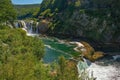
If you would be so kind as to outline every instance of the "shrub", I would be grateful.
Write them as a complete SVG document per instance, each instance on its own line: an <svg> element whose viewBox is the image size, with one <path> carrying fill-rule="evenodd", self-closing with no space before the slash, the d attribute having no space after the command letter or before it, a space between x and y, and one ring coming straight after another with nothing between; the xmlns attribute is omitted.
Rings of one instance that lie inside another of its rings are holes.
<svg viewBox="0 0 120 80"><path fill-rule="evenodd" d="M4 44L9 46L10 51L8 52L12 54L17 54L22 53L23 54L27 53L31 53L38 57L40 59L43 57L44 53L44 46L41 40L35 37L30 37L26 36L26 32L21 29L4 29L0 30L0 39L2 43L0 44L3 45ZM3 49L2 47L1 50Z"/></svg>

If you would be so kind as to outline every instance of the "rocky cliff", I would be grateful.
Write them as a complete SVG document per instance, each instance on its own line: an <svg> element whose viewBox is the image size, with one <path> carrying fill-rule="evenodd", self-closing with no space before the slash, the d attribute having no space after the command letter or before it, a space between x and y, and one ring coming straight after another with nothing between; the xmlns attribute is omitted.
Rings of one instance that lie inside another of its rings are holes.
<svg viewBox="0 0 120 80"><path fill-rule="evenodd" d="M48 31L48 33L62 35L78 37L85 37L90 38L94 40L106 42L120 42L120 5L119 6L120 0L83 0L43 0L42 4L41 5L39 13L37 16L41 19L41 17L47 20L51 23L50 27Z"/></svg>

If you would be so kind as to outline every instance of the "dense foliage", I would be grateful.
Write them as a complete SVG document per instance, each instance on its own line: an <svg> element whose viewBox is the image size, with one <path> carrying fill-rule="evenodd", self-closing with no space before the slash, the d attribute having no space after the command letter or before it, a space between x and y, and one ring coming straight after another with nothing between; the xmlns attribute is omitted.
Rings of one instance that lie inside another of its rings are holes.
<svg viewBox="0 0 120 80"><path fill-rule="evenodd" d="M23 54L27 53L31 53L38 57L40 59L43 57L44 53L44 47L41 41L42 40L40 40L37 38L28 37L26 36L26 32L20 29L4 29L0 30L0 37L1 47L0 54L4 54L4 51L9 51L9 54L13 54L15 55L20 53ZM7 48L6 49L6 50L3 49Z"/></svg>
<svg viewBox="0 0 120 80"><path fill-rule="evenodd" d="M17 12L17 18L20 19L32 18L36 16L37 15L39 10L40 10L40 4L33 4L29 5L14 5L15 8Z"/></svg>
<svg viewBox="0 0 120 80"><path fill-rule="evenodd" d="M9 20L10 21L14 20L16 17L16 12L12 4L11 5L11 0L0 0L0 22L4 22Z"/></svg>
<svg viewBox="0 0 120 80"><path fill-rule="evenodd" d="M51 25L50 30L47 32L54 34L65 35L69 35L71 38L71 36L76 37L85 37L90 38L95 40L104 41L102 42L107 41L107 42L110 41L119 42L120 26L119 19L120 21L120 4L119 6L120 0L104 0L106 1L100 0L87 0L89 1L83 0L43 0L42 5L41 3L39 14L37 15L39 19L39 16L43 16L46 19L50 21Z"/></svg>
<svg viewBox="0 0 120 80"><path fill-rule="evenodd" d="M85 79L89 80L93 80L93 78L89 78L88 75L85 76L87 77L82 77L82 76L78 78L78 74L76 64L74 61L69 61L64 58L65 57L60 57L58 61L58 63L46 64L44 64L41 60L44 54L44 48L43 44L40 39L39 39L35 37L30 37L26 36L26 32L21 29L11 29L7 26L0 25L0 80L81 80ZM88 74L86 73L81 73L83 74Z"/></svg>

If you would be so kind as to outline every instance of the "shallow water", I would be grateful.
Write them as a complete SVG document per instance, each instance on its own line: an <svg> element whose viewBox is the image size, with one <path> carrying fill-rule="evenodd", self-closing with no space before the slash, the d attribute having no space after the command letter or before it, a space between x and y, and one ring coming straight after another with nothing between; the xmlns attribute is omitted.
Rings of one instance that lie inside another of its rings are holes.
<svg viewBox="0 0 120 80"><path fill-rule="evenodd" d="M79 54L81 53L76 52L73 50L74 46L67 44L66 44L61 41L61 42L57 40L59 39L56 38L42 38L43 41L45 45L45 55L43 59L45 63L48 63L58 60L59 57L62 56L63 56L68 59L68 58L72 58L71 57Z"/></svg>

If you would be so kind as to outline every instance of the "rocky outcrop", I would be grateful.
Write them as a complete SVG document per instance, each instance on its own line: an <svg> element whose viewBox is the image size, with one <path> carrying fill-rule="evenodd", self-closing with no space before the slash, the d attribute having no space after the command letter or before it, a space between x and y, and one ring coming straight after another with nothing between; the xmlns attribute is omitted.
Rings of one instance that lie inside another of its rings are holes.
<svg viewBox="0 0 120 80"><path fill-rule="evenodd" d="M82 13L82 15L79 11L75 11L68 22L72 24L69 25L72 26L76 28L75 31L76 33L72 35L74 35L78 37L82 36L94 39L94 40L98 40L102 41L111 42L112 40L118 42L116 41L120 41L118 39L120 36L117 36L117 40L116 37L114 40L114 35L116 32L115 26L116 27L115 23L111 22L108 20L106 19L110 17L109 16L105 19L100 20L102 19L97 17L92 17L86 14L87 13Z"/></svg>
<svg viewBox="0 0 120 80"><path fill-rule="evenodd" d="M39 12L46 12L48 8L51 11L45 14L44 13L44 18L51 18L52 25L50 26L50 30L48 31L49 35L50 33L55 34L61 35L61 34L65 36L65 35L71 37L85 37L90 38L94 40L105 42L120 42L120 22L119 24L120 16L119 18L120 11L119 0L118 2L114 0L78 0L47 0L50 2L47 2L46 6L42 5L41 6L41 11ZM44 0L42 4L44 4L46 3L45 0ZM52 16L49 15L52 14ZM63 3L64 1L64 5Z"/></svg>
<svg viewBox="0 0 120 80"><path fill-rule="evenodd" d="M43 34L46 33L46 32L49 28L49 22L46 20L41 20L43 21L39 22L38 27L39 28L39 32Z"/></svg>
<svg viewBox="0 0 120 80"><path fill-rule="evenodd" d="M104 55L104 53L99 51L95 51L93 47L90 46L92 45L90 45L86 42L80 42L86 47L83 47L87 50L86 51L82 51L82 55L83 54L85 58L89 59L90 61L94 61L98 59L103 57Z"/></svg>
<svg viewBox="0 0 120 80"><path fill-rule="evenodd" d="M70 44L75 44L77 46L73 49L76 51L82 53L81 55L83 55L83 56L91 61L94 61L100 58L104 57L104 53L99 51L95 51L93 47L92 47L86 42L70 42Z"/></svg>

